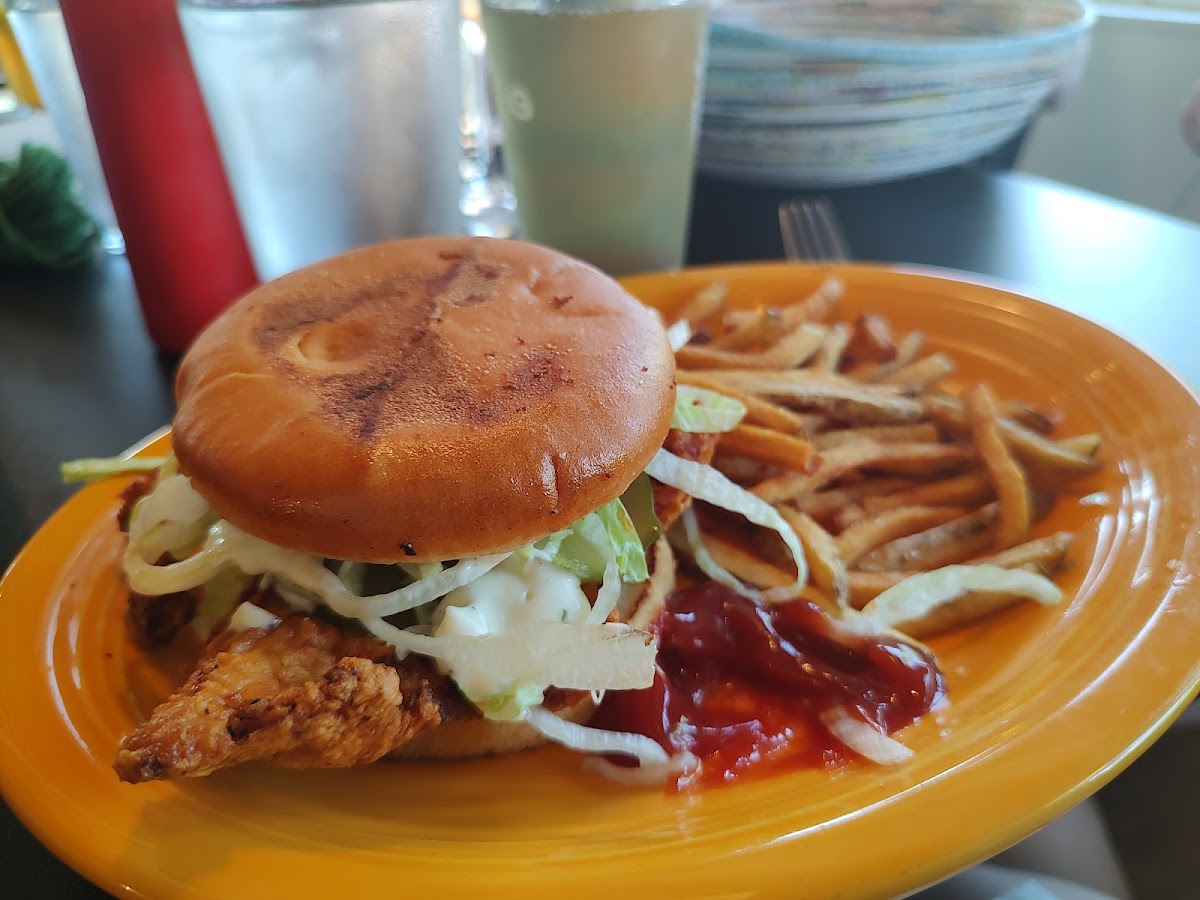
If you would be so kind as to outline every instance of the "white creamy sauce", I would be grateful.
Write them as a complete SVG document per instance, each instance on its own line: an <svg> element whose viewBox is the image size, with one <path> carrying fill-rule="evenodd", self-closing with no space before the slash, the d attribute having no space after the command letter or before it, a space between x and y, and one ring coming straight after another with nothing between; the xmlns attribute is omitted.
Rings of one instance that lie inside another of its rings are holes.
<svg viewBox="0 0 1200 900"><path fill-rule="evenodd" d="M494 569L446 595L438 604L433 616L433 636L480 636L502 632L511 628L543 622L583 623L591 608L578 577L544 560L534 558L527 560L511 557ZM501 672L480 670L466 671L460 666L449 673L469 696L487 696L511 691L512 684Z"/></svg>
<svg viewBox="0 0 1200 900"><path fill-rule="evenodd" d="M282 620L270 612L250 602L243 602L235 610L229 622L228 630L239 633L256 628L272 628Z"/></svg>
<svg viewBox="0 0 1200 900"><path fill-rule="evenodd" d="M440 601L433 617L435 636L458 635L476 636L499 632L515 626L547 621L573 623L583 621L591 607L576 576L546 561L534 558L526 561L511 557L499 566L468 584L452 591Z"/></svg>

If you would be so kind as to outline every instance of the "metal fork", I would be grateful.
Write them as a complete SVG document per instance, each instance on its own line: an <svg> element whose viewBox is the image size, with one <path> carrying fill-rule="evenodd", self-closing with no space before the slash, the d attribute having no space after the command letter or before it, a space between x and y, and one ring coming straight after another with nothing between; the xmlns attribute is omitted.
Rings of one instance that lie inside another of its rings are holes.
<svg viewBox="0 0 1200 900"><path fill-rule="evenodd" d="M850 256L848 244L836 215L828 199L821 197L810 199L795 199L779 204L778 213L785 255L788 260L823 262L846 261Z"/></svg>

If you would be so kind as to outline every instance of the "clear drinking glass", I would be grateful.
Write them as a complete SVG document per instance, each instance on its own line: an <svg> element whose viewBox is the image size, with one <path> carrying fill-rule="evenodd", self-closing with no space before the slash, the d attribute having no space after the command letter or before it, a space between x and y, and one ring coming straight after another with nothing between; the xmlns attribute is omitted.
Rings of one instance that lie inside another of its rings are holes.
<svg viewBox="0 0 1200 900"><path fill-rule="evenodd" d="M489 63L504 131L504 162L515 192L520 235L582 258L613 274L679 267L684 256L706 48L708 5L700 0L482 0Z"/></svg>
<svg viewBox="0 0 1200 900"><path fill-rule="evenodd" d="M463 154L459 169L463 182L462 209L468 233L480 236L511 237L516 229L515 199L502 165L501 146L486 64L486 38L481 24L479 0L461 0L460 49L460 72L462 91L460 126Z"/></svg>
<svg viewBox="0 0 1200 900"><path fill-rule="evenodd" d="M461 232L459 40L458 0L179 0L180 20L259 276L265 280L353 247L395 237Z"/></svg>

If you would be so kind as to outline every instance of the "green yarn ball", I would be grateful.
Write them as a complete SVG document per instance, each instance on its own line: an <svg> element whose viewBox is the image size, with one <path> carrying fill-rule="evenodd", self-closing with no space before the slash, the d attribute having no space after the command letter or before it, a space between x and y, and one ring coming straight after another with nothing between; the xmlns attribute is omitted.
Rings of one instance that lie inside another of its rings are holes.
<svg viewBox="0 0 1200 900"><path fill-rule="evenodd" d="M66 161L57 153L46 147L25 143L16 160L0 161L0 265L34 265L62 268L78 265L90 257L99 241L99 229L81 204L74 190L72 174Z"/></svg>

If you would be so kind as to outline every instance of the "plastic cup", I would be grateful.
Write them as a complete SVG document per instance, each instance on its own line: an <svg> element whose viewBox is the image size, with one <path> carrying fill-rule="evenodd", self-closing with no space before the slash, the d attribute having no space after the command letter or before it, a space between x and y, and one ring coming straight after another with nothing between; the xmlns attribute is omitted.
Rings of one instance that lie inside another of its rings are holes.
<svg viewBox="0 0 1200 900"><path fill-rule="evenodd" d="M516 195L520 235L589 261L612 274L675 268L683 264L707 39L708 6L705 2L657 0L483 0L483 16L489 64L504 132L504 161Z"/></svg>

